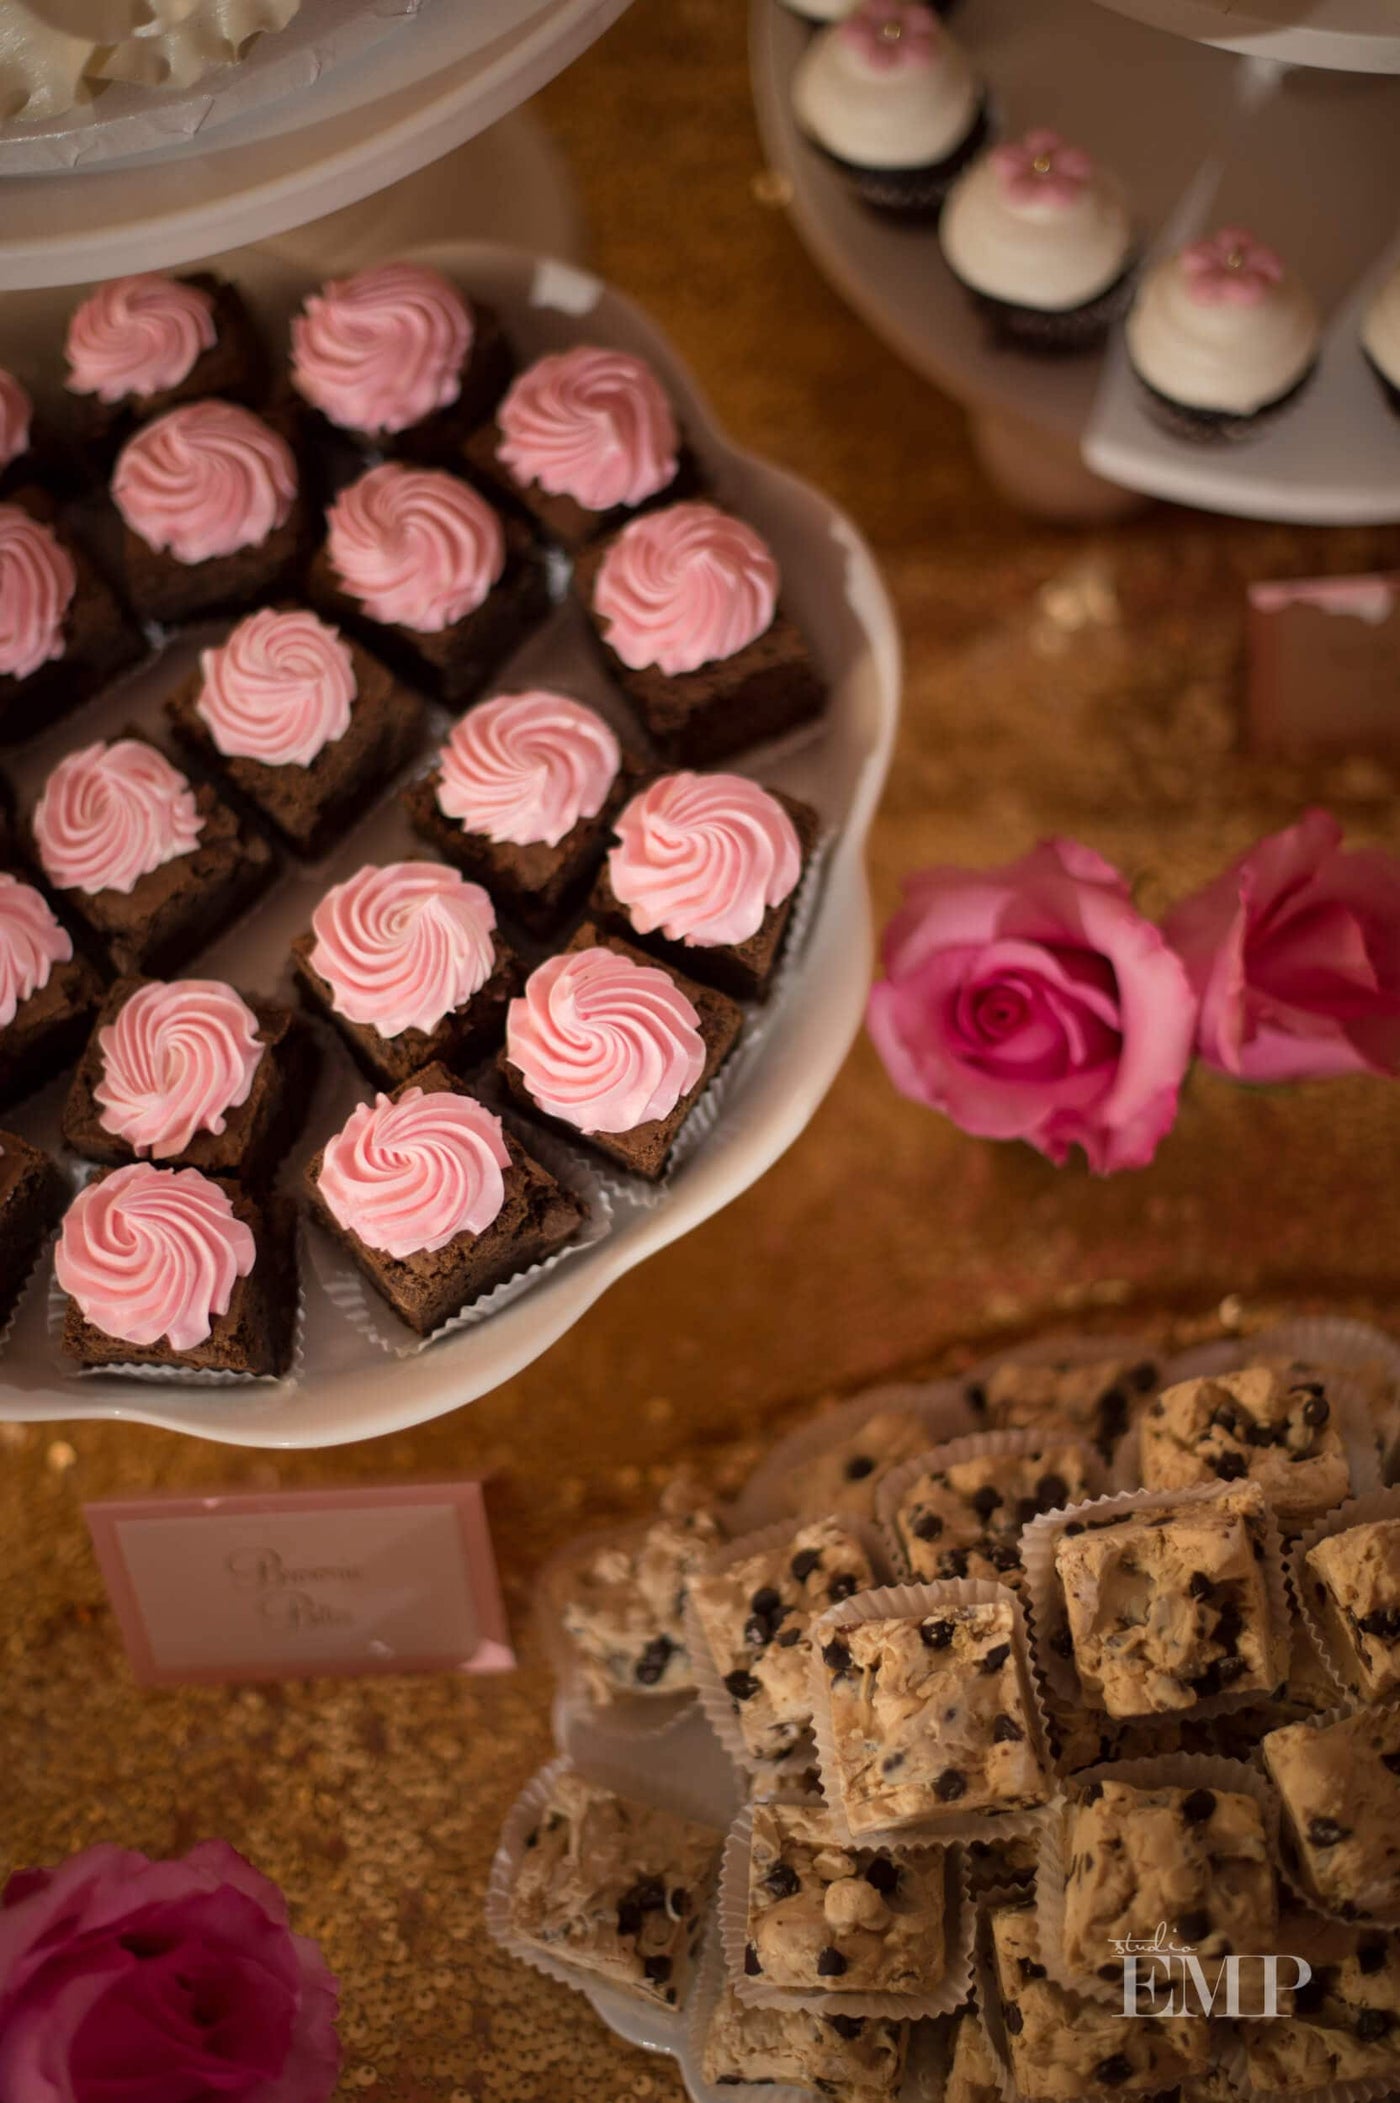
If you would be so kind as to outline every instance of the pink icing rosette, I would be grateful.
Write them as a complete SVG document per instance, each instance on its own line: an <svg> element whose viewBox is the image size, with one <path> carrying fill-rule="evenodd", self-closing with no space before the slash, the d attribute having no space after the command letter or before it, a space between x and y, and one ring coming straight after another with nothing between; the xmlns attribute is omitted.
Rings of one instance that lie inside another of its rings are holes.
<svg viewBox="0 0 1400 2103"><path fill-rule="evenodd" d="M515 381L497 410L502 437L497 456L521 484L537 483L547 494L567 496L590 511L604 512L618 506L636 506L668 487L677 470L678 433L671 407L653 372L642 360L620 351L582 345L540 358Z"/></svg>
<svg viewBox="0 0 1400 2103"><path fill-rule="evenodd" d="M343 491L327 514L327 551L340 583L372 619L424 632L440 632L480 607L505 567L505 542L499 517L471 487L445 472L386 463L367 472Z"/></svg>
<svg viewBox="0 0 1400 2103"><path fill-rule="evenodd" d="M337 1012L353 1023L371 1026L386 1038L412 1028L428 1033L448 1014L464 1006L488 980L495 964L495 909L486 891L447 866L410 860L381 866L368 865L326 893L313 914L310 966L331 987Z"/></svg>
<svg viewBox="0 0 1400 2103"><path fill-rule="evenodd" d="M69 390L113 404L132 396L148 396L180 384L187 378L200 356L216 344L213 297L199 286L155 272L128 276L105 283L79 305L71 318L66 339Z"/></svg>
<svg viewBox="0 0 1400 2103"><path fill-rule="evenodd" d="M144 875L197 847L202 827L194 792L186 778L155 748L138 739L120 739L108 744L100 741L65 756L50 773L33 817L33 832L42 868L56 887L94 892L109 889L128 895Z"/></svg>
<svg viewBox="0 0 1400 2103"><path fill-rule="evenodd" d="M457 401L474 334L471 316L457 289L437 271L411 262L389 262L325 284L292 322L292 381L302 396L336 425L369 434L397 433Z"/></svg>
<svg viewBox="0 0 1400 2103"><path fill-rule="evenodd" d="M869 69L877 73L930 69L941 41L941 26L929 7L916 0L862 0L841 22L837 33L842 43L861 58Z"/></svg>
<svg viewBox="0 0 1400 2103"><path fill-rule="evenodd" d="M73 558L48 526L19 507L0 503L0 676L25 679L46 663L64 656L65 649L64 623L78 582Z"/></svg>
<svg viewBox="0 0 1400 2103"><path fill-rule="evenodd" d="M503 1173L511 1163L499 1118L474 1099L445 1090L426 1093L417 1086L407 1088L397 1101L381 1093L372 1105L362 1103L325 1147L317 1189L340 1226L367 1245L396 1259L436 1251L460 1234L481 1235L496 1220L504 1201Z"/></svg>
<svg viewBox="0 0 1400 2103"><path fill-rule="evenodd" d="M498 843L558 845L580 820L598 815L621 765L620 745L609 726L591 709L567 696L543 689L498 696L474 708L458 723L440 754L436 801L445 815Z"/></svg>
<svg viewBox="0 0 1400 2103"><path fill-rule="evenodd" d="M261 609L242 620L221 647L201 653L202 687L195 705L217 748L225 757L245 757L270 765L310 766L322 750L348 730L357 689L352 653L337 631L310 612Z"/></svg>
<svg viewBox="0 0 1400 2103"><path fill-rule="evenodd" d="M7 873L0 871L0 1029L9 1027L21 1003L48 985L55 964L69 961L73 955L73 942L38 890Z"/></svg>
<svg viewBox="0 0 1400 2103"><path fill-rule="evenodd" d="M634 670L653 665L670 677L734 655L766 631L775 614L779 580L778 567L764 540L744 522L706 503L682 503L635 519L615 538L600 567L594 584L594 610L606 624L605 640L623 663Z"/></svg>
<svg viewBox="0 0 1400 2103"><path fill-rule="evenodd" d="M198 1131L219 1135L226 1129L228 1112L246 1102L265 1048L258 1038L258 1018L234 990L220 981L192 980L142 985L124 1002L113 1023L98 1032L103 1074L92 1092L102 1109L99 1121L104 1130L127 1141L138 1154L164 1159L182 1152Z"/></svg>
<svg viewBox="0 0 1400 2103"><path fill-rule="evenodd" d="M5 469L29 449L32 420L32 405L27 391L16 377L4 368L0 368L0 470Z"/></svg>
<svg viewBox="0 0 1400 2103"><path fill-rule="evenodd" d="M696 1008L666 972L600 947L549 958L530 975L523 996L510 1003L505 1050L539 1108L586 1133L619 1133L668 1115L700 1079L706 1061Z"/></svg>
<svg viewBox="0 0 1400 2103"><path fill-rule="evenodd" d="M59 1286L74 1299L85 1319L111 1337L145 1348L164 1337L174 1352L190 1351L210 1336L213 1318L227 1313L237 1280L252 1273L256 1256L254 1236L220 1185L194 1169L157 1169L144 1162L116 1170L82 1190L65 1216L56 1251L55 1268Z"/></svg>
<svg viewBox="0 0 1400 2103"><path fill-rule="evenodd" d="M993 148L990 156L1005 194L1014 204L1029 205L1044 203L1065 207L1074 204L1095 173L1093 158L1083 149L1069 143L1053 130L1035 127L1018 140L1005 142Z"/></svg>
<svg viewBox="0 0 1400 2103"><path fill-rule="evenodd" d="M679 773L654 781L628 804L615 825L619 843L609 853L609 872L613 890L640 934L659 930L670 940L709 946L741 943L757 932L768 908L779 904L792 893L801 871L801 846L793 822L781 804L757 784L739 775Z"/></svg>
<svg viewBox="0 0 1400 2103"><path fill-rule="evenodd" d="M1243 227L1228 226L1182 250L1179 263L1192 299L1199 304L1251 306L1260 304L1283 277L1284 265L1278 254Z"/></svg>
<svg viewBox="0 0 1400 2103"><path fill-rule="evenodd" d="M212 397L180 406L140 428L121 451L112 480L112 497L127 526L152 548L167 550L180 563L194 565L261 544L288 519L298 488L296 461L286 441L251 411Z"/></svg>

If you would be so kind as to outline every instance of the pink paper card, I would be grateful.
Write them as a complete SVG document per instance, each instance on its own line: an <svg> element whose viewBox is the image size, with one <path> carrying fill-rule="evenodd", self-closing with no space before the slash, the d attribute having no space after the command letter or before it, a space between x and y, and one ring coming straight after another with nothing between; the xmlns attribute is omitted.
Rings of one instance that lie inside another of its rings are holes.
<svg viewBox="0 0 1400 2103"><path fill-rule="evenodd" d="M152 1685L293 1677L441 1671L497 1672L514 1666L480 1482L456 1482L265 1493L102 1500L84 1507L95 1550L137 1680Z"/></svg>

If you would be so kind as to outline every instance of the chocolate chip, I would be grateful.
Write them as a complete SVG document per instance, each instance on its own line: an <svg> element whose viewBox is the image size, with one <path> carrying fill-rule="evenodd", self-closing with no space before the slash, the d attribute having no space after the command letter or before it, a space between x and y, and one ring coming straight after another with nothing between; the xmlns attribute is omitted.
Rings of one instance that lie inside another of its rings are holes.
<svg viewBox="0 0 1400 2103"><path fill-rule="evenodd" d="M634 1937L640 1933L643 1923L642 1909L631 1898L624 1898L617 1906L617 1930L620 1936Z"/></svg>
<svg viewBox="0 0 1400 2103"><path fill-rule="evenodd" d="M1018 1959L1018 1966L1021 1977L1025 1980L1041 1979L1047 1976L1046 1967L1038 1961L1023 1956Z"/></svg>
<svg viewBox="0 0 1400 2103"><path fill-rule="evenodd" d="M833 1578L827 1589L827 1597L830 1603L837 1604L853 1596L859 1588L857 1576L850 1573L842 1573Z"/></svg>
<svg viewBox="0 0 1400 2103"><path fill-rule="evenodd" d="M1198 1600L1208 1599L1214 1590L1214 1582L1206 1573L1197 1571L1192 1573L1188 1583L1188 1591L1191 1597Z"/></svg>
<svg viewBox="0 0 1400 2103"><path fill-rule="evenodd" d="M1364 2042L1376 2041L1388 2034L1395 2019L1389 2010L1364 2007L1357 2015L1354 2028L1357 2039Z"/></svg>
<svg viewBox="0 0 1400 2103"><path fill-rule="evenodd" d="M921 1511L911 1527L911 1531L914 1537L927 1542L937 1538L944 1532L944 1519L935 1512Z"/></svg>
<svg viewBox="0 0 1400 2103"><path fill-rule="evenodd" d="M1356 1952L1358 1968L1362 1975L1371 1975L1383 1969L1385 1965L1387 1953L1387 1945L1383 1938L1360 1940Z"/></svg>
<svg viewBox="0 0 1400 2103"><path fill-rule="evenodd" d="M1126 1428L1129 1411L1128 1397L1121 1388L1114 1386L1105 1391L1099 1398L1099 1434L1101 1441L1108 1442L1115 1440Z"/></svg>
<svg viewBox="0 0 1400 2103"><path fill-rule="evenodd" d="M981 1383L974 1382L967 1385L965 1389L965 1398L969 1406L979 1414L985 1414L988 1404L988 1400L985 1388Z"/></svg>
<svg viewBox="0 0 1400 2103"><path fill-rule="evenodd" d="M669 1893L667 1899L667 1911L673 1919L681 1920L686 1918L691 1910L691 1896L688 1890L683 1887L675 1887Z"/></svg>
<svg viewBox="0 0 1400 2103"><path fill-rule="evenodd" d="M1299 2015L1316 2012L1322 2005L1329 1989L1330 1966L1314 1970L1313 1976L1294 1990L1292 2004L1294 2013Z"/></svg>
<svg viewBox="0 0 1400 2103"><path fill-rule="evenodd" d="M852 1660L848 1645L839 1638L835 1638L823 1647L822 1654L823 1662L831 1672L838 1674L849 1672Z"/></svg>
<svg viewBox="0 0 1400 2103"><path fill-rule="evenodd" d="M967 1549L959 1547L943 1551L938 1558L937 1566L940 1577L948 1579L959 1579L967 1576L969 1561L969 1553Z"/></svg>
<svg viewBox="0 0 1400 2103"><path fill-rule="evenodd" d="M525 1840L524 1845L527 1850L534 1849L538 1844L540 1836L539 1828L537 1827L530 1831Z"/></svg>
<svg viewBox="0 0 1400 2103"><path fill-rule="evenodd" d="M995 1646L981 1657L978 1669L984 1674L989 1675L1000 1671L1006 1663L1010 1655L1010 1643L1004 1643Z"/></svg>
<svg viewBox="0 0 1400 2103"><path fill-rule="evenodd" d="M962 1797L966 1789L966 1780L962 1773L955 1768L944 1769L935 1782L935 1791L940 1800L953 1801Z"/></svg>
<svg viewBox="0 0 1400 2103"><path fill-rule="evenodd" d="M1027 1524L1038 1515L1041 1508L1034 1497L1023 1496L1017 1500L1016 1511L1017 1523L1023 1526Z"/></svg>
<svg viewBox="0 0 1400 2103"><path fill-rule="evenodd" d="M678 1647L666 1634L658 1634L647 1643L634 1668L634 1679L643 1686L655 1686L663 1678L670 1660Z"/></svg>
<svg viewBox="0 0 1400 2103"><path fill-rule="evenodd" d="M1196 1944L1204 1940L1210 1931L1210 1917L1206 1908L1196 1908L1179 1916L1176 1923L1178 1932L1188 1943Z"/></svg>
<svg viewBox="0 0 1400 2103"><path fill-rule="evenodd" d="M905 1753L898 1751L887 1754L883 1759L881 1765L881 1772L887 1776L894 1774L903 1766L905 1759Z"/></svg>
<svg viewBox="0 0 1400 2103"><path fill-rule="evenodd" d="M1101 1799L1104 1793L1103 1782L1096 1779L1086 1785L1081 1800L1084 1805L1091 1805Z"/></svg>
<svg viewBox="0 0 1400 2103"><path fill-rule="evenodd" d="M1003 2009L1003 2021L1008 2034L1019 2035L1023 2028L1023 2017L1020 2008L1013 2002L1006 2002Z"/></svg>
<svg viewBox="0 0 1400 2103"><path fill-rule="evenodd" d="M1241 1420L1233 1404L1226 1403L1219 1406L1212 1413L1210 1423L1233 1437L1239 1437Z"/></svg>
<svg viewBox="0 0 1400 2103"><path fill-rule="evenodd" d="M1130 1370L1127 1377L1132 1386L1139 1392L1148 1392L1156 1385L1158 1378L1158 1369L1154 1361L1146 1360L1138 1363Z"/></svg>
<svg viewBox="0 0 1400 2103"><path fill-rule="evenodd" d="M860 2036L864 2027L864 2018L850 2015L838 2014L825 2018L831 2028L842 2040L851 2041Z"/></svg>
<svg viewBox="0 0 1400 2103"><path fill-rule="evenodd" d="M872 1457L865 1455L854 1455L846 1462L844 1472L846 1480L854 1482L866 1479L874 1472L876 1463Z"/></svg>
<svg viewBox="0 0 1400 2103"><path fill-rule="evenodd" d="M1216 1807L1216 1796L1211 1790L1204 1788L1191 1790L1183 1800L1181 1808L1183 1816L1189 1824L1201 1824L1210 1820Z"/></svg>
<svg viewBox="0 0 1400 2103"><path fill-rule="evenodd" d="M779 1861L765 1878L766 1888L774 1900L781 1900L791 1897L801 1889L801 1880L797 1872L788 1864Z"/></svg>
<svg viewBox="0 0 1400 2103"><path fill-rule="evenodd" d="M1400 1640L1400 1608L1376 1610L1360 1618L1356 1625L1363 1633L1390 1642Z"/></svg>
<svg viewBox="0 0 1400 2103"><path fill-rule="evenodd" d="M738 1668L725 1675L724 1684L733 1699L739 1703L747 1702L760 1691L758 1680L746 1670Z"/></svg>
<svg viewBox="0 0 1400 2103"><path fill-rule="evenodd" d="M749 1976L759 1976L763 1970L756 1945L752 1942L748 1942L745 1949L745 1973Z"/></svg>
<svg viewBox="0 0 1400 2103"><path fill-rule="evenodd" d="M881 1895L887 1897L898 1889L901 1874L899 1865L886 1856L876 1855L866 1867L863 1873L866 1881Z"/></svg>
<svg viewBox="0 0 1400 2103"><path fill-rule="evenodd" d="M649 1981L658 1984L665 1984L670 1978L673 1966L671 1957L661 1954L645 1958L643 1964L644 1974Z"/></svg>
<svg viewBox="0 0 1400 2103"><path fill-rule="evenodd" d="M992 1513L1003 1505L1004 1499L994 1485L987 1484L978 1488L970 1500L972 1509L985 1521Z"/></svg>
<svg viewBox="0 0 1400 2103"><path fill-rule="evenodd" d="M1109 1982L1118 1982L1122 1976L1122 1964L1108 1963L1097 1968L1097 1976Z"/></svg>
<svg viewBox="0 0 1400 2103"><path fill-rule="evenodd" d="M1086 1529L1083 1522L1075 1521L1069 1521L1062 1529L1063 1537L1072 1538L1084 1533Z"/></svg>
<svg viewBox="0 0 1400 2103"><path fill-rule="evenodd" d="M987 1559L995 1569L1005 1572L1020 1568L1021 1560L1019 1549L1013 1544L995 1544L987 1550Z"/></svg>
<svg viewBox="0 0 1400 2103"><path fill-rule="evenodd" d="M1400 1751L1380 1754L1380 1764L1387 1768L1393 1775L1400 1776Z"/></svg>
<svg viewBox="0 0 1400 2103"><path fill-rule="evenodd" d="M1066 1627L1055 1632L1050 1639L1050 1647L1055 1654L1066 1661L1073 1656L1073 1641L1071 1633Z"/></svg>
<svg viewBox="0 0 1400 2103"><path fill-rule="evenodd" d="M1318 1848L1331 1848L1350 1836L1352 1830L1336 1820L1323 1816L1310 1819L1307 1830L1309 1844Z"/></svg>
<svg viewBox="0 0 1400 2103"><path fill-rule="evenodd" d="M826 1946L819 1951L817 1958L817 1976L822 1977L839 1977L845 1974L848 1968L847 1958L833 1946Z"/></svg>
<svg viewBox="0 0 1400 2103"><path fill-rule="evenodd" d="M821 1564L821 1552L815 1549L808 1548L797 1552L791 1559L789 1566L791 1576L797 1583L804 1583Z"/></svg>
<svg viewBox="0 0 1400 2103"><path fill-rule="evenodd" d="M1249 1445L1259 1448L1286 1443L1286 1431L1284 1427L1262 1422L1251 1422L1246 1429L1245 1438Z"/></svg>
<svg viewBox="0 0 1400 2103"><path fill-rule="evenodd" d="M1320 1428L1326 1425L1330 1417L1330 1405L1324 1393L1317 1389L1309 1395L1301 1413L1305 1423L1314 1428Z"/></svg>
<svg viewBox="0 0 1400 2103"><path fill-rule="evenodd" d="M1068 1500L1068 1487L1062 1476L1053 1472L1047 1472L1038 1479L1035 1490L1036 1502L1040 1509L1047 1510L1063 1506Z"/></svg>
<svg viewBox="0 0 1400 2103"><path fill-rule="evenodd" d="M951 1644L954 1633L954 1625L950 1620L941 1619L933 1621L926 1621L920 1624L920 1638L924 1646L932 1650L940 1650L946 1648Z"/></svg>
<svg viewBox="0 0 1400 2103"><path fill-rule="evenodd" d="M1004 1712L1000 1712L995 1716L992 1735L994 1743L1021 1742L1024 1737L1024 1732L1020 1725L1010 1716Z"/></svg>
<svg viewBox="0 0 1400 2103"><path fill-rule="evenodd" d="M1210 1464L1219 1479L1227 1481L1241 1479L1248 1473L1247 1463L1243 1455L1228 1451L1209 1457Z"/></svg>
<svg viewBox="0 0 1400 2103"><path fill-rule="evenodd" d="M783 1604L780 1593L773 1586L762 1586L754 1592L749 1602L750 1612L763 1618L768 1618L781 1609Z"/></svg>
<svg viewBox="0 0 1400 2103"><path fill-rule="evenodd" d="M787 1648L794 1647L802 1638L803 1630L797 1626L782 1630L775 1639L776 1647Z"/></svg>
<svg viewBox="0 0 1400 2103"><path fill-rule="evenodd" d="M1117 2053L1104 2058L1094 2066L1092 2078L1101 2085L1107 2087L1119 2087L1133 2076L1132 2062L1123 2054Z"/></svg>
<svg viewBox="0 0 1400 2103"><path fill-rule="evenodd" d="M1213 1632L1216 1640L1226 1651L1237 1648L1238 1639L1243 1630L1243 1617L1237 1601L1228 1597L1218 1611Z"/></svg>

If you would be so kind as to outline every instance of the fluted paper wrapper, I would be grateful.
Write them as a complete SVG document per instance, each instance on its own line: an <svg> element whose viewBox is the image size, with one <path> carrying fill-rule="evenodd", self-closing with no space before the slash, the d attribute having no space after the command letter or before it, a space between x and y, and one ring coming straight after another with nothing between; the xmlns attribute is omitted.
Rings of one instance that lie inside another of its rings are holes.
<svg viewBox="0 0 1400 2103"><path fill-rule="evenodd" d="M900 1843L879 1844L878 1851L898 1858L921 1848L933 1848L943 1856L945 1961L942 1977L922 1995L882 1991L844 1991L778 1986L747 1975L745 1967L753 1814L752 1803L739 1814L726 1839L719 1884L718 1923L728 1978L739 1999L750 2005L797 2009L825 2016L888 2017L913 2020L944 2015L963 2003L970 1987L975 1914L958 1847L907 1838ZM865 1853L876 1853L876 1844L861 1842Z"/></svg>
<svg viewBox="0 0 1400 2103"><path fill-rule="evenodd" d="M1073 1659L1060 1658L1050 1645L1049 1632L1066 1624L1054 1559L1056 1544L1067 1523L1121 1511L1148 1512L1217 1501L1240 1484L1223 1484L1173 1492L1123 1491L1035 1518L1023 1530L1021 1545L1034 1658L1054 1702L1073 1708L1089 1706L1108 1717L1110 1713L1090 1703L1081 1685ZM1279 1656L1279 1670L1272 1685L1285 1677L1291 1621L1277 1523L1266 1505L1264 1569L1272 1629ZM1273 1687L1214 1695L1180 1708L1108 1720L1148 1725L1213 1717L1267 1699Z"/></svg>
<svg viewBox="0 0 1400 2103"><path fill-rule="evenodd" d="M881 1383L863 1390L832 1409L815 1415L778 1442L752 1474L734 1505L735 1523L751 1527L765 1526L795 1510L787 1489L792 1476L856 1433L877 1413L913 1414L927 1425L930 1448L977 1429L963 1396L961 1382L946 1380L933 1382ZM820 1515L796 1513L796 1517Z"/></svg>
<svg viewBox="0 0 1400 2103"><path fill-rule="evenodd" d="M978 1918L974 1942L973 1977L979 2011L1000 2077L1002 2103L1021 2103L1012 2072L1009 2048L1002 2016L1001 1997L988 1922L992 1911L1004 1904L1025 1906L1027 1895L1024 1889L1013 1884L993 1885L987 1887L977 1898Z"/></svg>
<svg viewBox="0 0 1400 2103"><path fill-rule="evenodd" d="M943 1608L1010 1603L1013 1610L1013 1648L1031 1743L1045 1775L1048 1800L1053 1779L1046 1720L1035 1679L1024 1612L1019 1597L1009 1587L984 1580L965 1579L890 1586L860 1594L827 1610L812 1626L812 1674L815 1736L822 1790L838 1831L849 1846L892 1848L924 1840L946 1842L1002 1838L1038 1830L1045 1806L1003 1811L933 1812L924 1820L852 1834L846 1822L840 1767L833 1736L829 1684L820 1656L822 1644L834 1633L857 1622L890 1618L928 1618Z"/></svg>
<svg viewBox="0 0 1400 2103"><path fill-rule="evenodd" d="M1071 1445L1078 1449L1096 1493L1107 1487L1107 1469L1095 1446L1068 1433L1027 1429L975 1433L950 1440L899 1466L883 1479L877 1493L877 1521L885 1538L892 1565L900 1575L919 1583L897 1530L897 1514L912 1485L925 1472L933 1472L976 1459L1006 1457L1024 1458L1052 1444Z"/></svg>
<svg viewBox="0 0 1400 2103"><path fill-rule="evenodd" d="M1219 1793L1246 1794L1259 1806L1272 1859L1277 1859L1279 1812L1276 1794L1260 1772L1248 1764L1221 1756L1180 1754L1156 1758L1109 1762L1084 1769L1072 1778L1075 1795L1091 1782L1111 1780L1143 1788L1211 1788ZM1109 1981L1072 1969L1064 1951L1064 1915L1068 1869L1065 1845L1065 1821L1071 1798L1059 1797L1042 1829L1035 1889L1037 1928L1041 1959L1055 1982L1089 1999L1122 2006L1122 1978Z"/></svg>
<svg viewBox="0 0 1400 2103"><path fill-rule="evenodd" d="M684 1619L687 1646L693 1665L699 1698L710 1725L740 1772L757 1778L763 1787L778 1790L816 1769L816 1749L809 1740L799 1740L789 1757L777 1762L755 1758L745 1744L733 1700L714 1661L692 1594L687 1600ZM784 1545L805 1525L814 1523L825 1515L817 1514L807 1520L792 1518L756 1530L733 1540L706 1560L702 1574L713 1575L753 1555ZM888 1568L883 1540L874 1525L843 1515L830 1515L835 1523L855 1538L866 1552L877 1580L883 1580Z"/></svg>
<svg viewBox="0 0 1400 2103"><path fill-rule="evenodd" d="M1283 1880L1303 1905L1312 1911L1353 1926L1373 1926L1400 1931L1400 1906L1389 1916L1356 1912L1344 1913L1328 1903L1312 1889L1294 1841L1285 1797L1278 1791L1281 1808L1278 1862ZM1400 1708L1400 1698L1379 1703L1359 1704L1349 1701L1330 1709L1296 1720L1298 1727L1311 1730L1324 1730L1355 1715L1372 1713L1379 1708ZM1397 2081L1387 2083L1387 2092L1397 2087ZM1261 1749L1259 1758L1266 1773L1267 1767Z"/></svg>
<svg viewBox="0 0 1400 2103"><path fill-rule="evenodd" d="M1400 1684L1378 1697L1366 1693L1354 1681L1355 1662L1352 1653L1336 1641L1327 1616L1319 1610L1315 1596L1316 1580L1306 1567L1307 1552L1320 1541L1360 1525L1381 1520L1400 1520L1400 1484L1344 1501L1292 1544L1287 1568L1294 1596L1305 1630L1341 1694L1351 1703L1364 1705L1400 1697Z"/></svg>

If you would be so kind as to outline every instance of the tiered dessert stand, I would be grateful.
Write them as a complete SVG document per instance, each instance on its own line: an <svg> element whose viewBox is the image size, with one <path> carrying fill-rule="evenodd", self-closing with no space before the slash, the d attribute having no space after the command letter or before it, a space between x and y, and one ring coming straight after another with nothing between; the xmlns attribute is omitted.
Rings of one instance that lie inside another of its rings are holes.
<svg viewBox="0 0 1400 2103"><path fill-rule="evenodd" d="M1246 224L1283 250L1317 296L1328 326L1318 375L1298 405L1264 432L1240 446L1202 447L1164 436L1143 412L1118 336L1101 355L1049 361L994 348L942 262L935 232L882 223L854 202L836 173L800 136L790 111L789 82L809 30L776 0L751 0L752 73L760 126L771 166L786 178L794 223L817 263L852 306L907 361L968 406L978 447L993 477L1026 506L1068 516L1110 515L1149 495L1245 516L1330 525L1400 520L1400 423L1387 411L1357 344L1358 319L1371 289L1399 253L1395 199L1400 156L1400 17L1387 0L961 0L951 27L990 80L995 118L1007 133L1046 123L1100 155L1125 181L1150 254L1223 222Z"/></svg>

